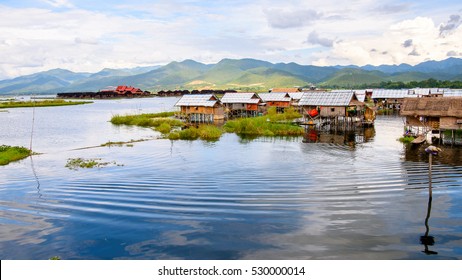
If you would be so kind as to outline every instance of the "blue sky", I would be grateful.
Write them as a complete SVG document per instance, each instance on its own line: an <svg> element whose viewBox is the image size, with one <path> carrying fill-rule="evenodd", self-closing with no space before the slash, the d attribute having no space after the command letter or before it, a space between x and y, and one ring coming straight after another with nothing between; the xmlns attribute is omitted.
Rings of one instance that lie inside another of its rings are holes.
<svg viewBox="0 0 462 280"><path fill-rule="evenodd" d="M0 0L0 6L3 12L0 21L0 80L55 68L63 68L75 71L96 72L104 68L120 68L166 64L170 62L191 59L206 63L215 63L224 58L253 58L276 62L295 62L300 64L329 65L399 64L404 63L415 64L429 60L442 60L448 57L462 57L462 4L451 0L433 1L356 0L346 1L312 0L202 1L195 0L183 1L116 0L112 1L73 0Z"/></svg>

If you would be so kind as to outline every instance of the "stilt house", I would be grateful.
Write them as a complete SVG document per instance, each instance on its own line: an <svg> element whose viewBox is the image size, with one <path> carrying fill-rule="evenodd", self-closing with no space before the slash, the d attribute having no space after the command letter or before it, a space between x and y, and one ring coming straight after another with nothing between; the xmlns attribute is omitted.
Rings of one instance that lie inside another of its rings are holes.
<svg viewBox="0 0 462 280"><path fill-rule="evenodd" d="M405 98L401 110L401 115L406 117L406 131L415 131L416 127L421 134L425 134L429 132L436 131L436 135L439 136L444 144L458 144L462 145L462 97L439 97L433 98L426 97L422 98Z"/></svg>
<svg viewBox="0 0 462 280"><path fill-rule="evenodd" d="M224 119L224 112L223 107L219 99L213 94L197 94L195 95L185 95L181 97L175 105L175 106L180 108L180 112L178 114L179 118L185 119L190 122L208 123L212 123L215 121Z"/></svg>
<svg viewBox="0 0 462 280"><path fill-rule="evenodd" d="M292 99L289 94L290 93L284 92L272 92L270 93L262 93L258 94L261 99L266 103L267 107L276 107L276 111L280 113L284 112L285 109L290 107L291 105Z"/></svg>
<svg viewBox="0 0 462 280"><path fill-rule="evenodd" d="M332 91L330 92L313 92L305 93L299 103L299 105L303 107L304 116L306 120L310 121L317 120L317 124L320 125L328 123L335 125L339 124L348 126L357 125L372 124L375 119L375 115L371 109L366 106L363 102L360 102L353 91Z"/></svg>
<svg viewBox="0 0 462 280"><path fill-rule="evenodd" d="M262 111L261 106L263 102L261 98L255 93L246 93L226 92L220 101L223 105L226 119L230 119L240 117L254 117L258 115L258 113Z"/></svg>

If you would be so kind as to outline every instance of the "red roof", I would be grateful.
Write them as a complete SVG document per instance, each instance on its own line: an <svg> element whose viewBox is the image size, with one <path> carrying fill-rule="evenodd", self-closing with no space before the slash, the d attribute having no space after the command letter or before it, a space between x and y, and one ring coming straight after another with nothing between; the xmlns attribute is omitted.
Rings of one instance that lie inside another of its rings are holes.
<svg viewBox="0 0 462 280"><path fill-rule="evenodd" d="M122 85L118 85L115 91L119 93L129 92L134 93L139 93L143 91L141 89L130 86Z"/></svg>

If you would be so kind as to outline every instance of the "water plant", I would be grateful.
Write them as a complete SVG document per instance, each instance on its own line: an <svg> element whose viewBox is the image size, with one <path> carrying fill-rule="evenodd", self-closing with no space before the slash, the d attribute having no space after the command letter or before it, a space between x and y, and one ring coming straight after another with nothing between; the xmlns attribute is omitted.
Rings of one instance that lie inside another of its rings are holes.
<svg viewBox="0 0 462 280"><path fill-rule="evenodd" d="M170 133L171 129L171 125L166 122L165 122L161 124L155 129L158 131L164 134Z"/></svg>
<svg viewBox="0 0 462 280"><path fill-rule="evenodd" d="M10 163L10 162L17 161L23 159L27 157L31 154L30 150L24 147L17 146L13 146L1 145L0 148L0 165L6 165Z"/></svg>
<svg viewBox="0 0 462 280"><path fill-rule="evenodd" d="M216 126L212 125L201 125L198 130L199 136L200 139L208 141L215 141L219 139L223 133L223 130Z"/></svg>
<svg viewBox="0 0 462 280"><path fill-rule="evenodd" d="M411 143L415 138L416 137L410 136L405 136L401 137L397 140L400 141L402 143L407 144Z"/></svg>
<svg viewBox="0 0 462 280"><path fill-rule="evenodd" d="M66 165L64 166L72 170L77 170L80 168L101 168L110 164L116 165L119 166L123 166L121 165L116 163L115 161L111 162L101 162L100 158L91 159L75 158L69 158Z"/></svg>
<svg viewBox="0 0 462 280"><path fill-rule="evenodd" d="M242 136L298 136L303 135L304 131L300 126L292 124L291 121L296 118L300 117L300 113L290 110L282 114L276 114L270 111L266 116L239 119L228 121L224 126L225 131L228 132L235 133Z"/></svg>
<svg viewBox="0 0 462 280"><path fill-rule="evenodd" d="M111 118L110 122L115 125L132 125L144 127L158 127L165 123L171 126L183 126L183 122L179 120L171 118L170 117L174 115L174 112L162 112L160 113L155 113L132 115L115 115Z"/></svg>

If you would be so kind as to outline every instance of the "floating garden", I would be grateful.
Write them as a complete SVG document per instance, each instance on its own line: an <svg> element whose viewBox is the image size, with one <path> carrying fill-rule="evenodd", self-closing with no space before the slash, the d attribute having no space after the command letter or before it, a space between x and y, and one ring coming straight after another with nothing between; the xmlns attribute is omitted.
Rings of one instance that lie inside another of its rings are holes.
<svg viewBox="0 0 462 280"><path fill-rule="evenodd" d="M293 124L293 120L301 117L301 115L292 109L288 109L285 113L277 114L275 108L270 108L267 115L253 118L244 118L227 121L222 128L211 124L202 124L195 126L188 126L180 120L173 118L175 112L167 112L151 114L127 115L116 115L112 117L111 122L116 125L132 125L144 127L150 127L161 133L166 138L172 140L194 140L199 139L209 141L215 141L219 139L223 133L227 132L236 134L245 137L250 136L254 137L261 136L300 136L304 134L304 129L297 125Z"/></svg>

